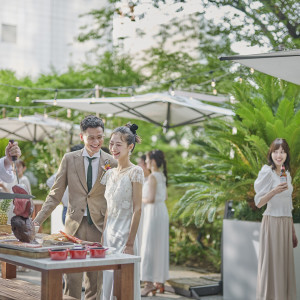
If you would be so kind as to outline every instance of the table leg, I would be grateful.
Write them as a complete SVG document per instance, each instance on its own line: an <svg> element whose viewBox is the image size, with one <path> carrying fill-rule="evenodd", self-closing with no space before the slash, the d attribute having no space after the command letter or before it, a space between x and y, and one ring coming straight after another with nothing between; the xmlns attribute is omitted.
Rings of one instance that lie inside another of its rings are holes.
<svg viewBox="0 0 300 300"><path fill-rule="evenodd" d="M118 300L133 300L134 298L134 265L133 263L131 264L122 264L118 270L114 270L114 296L116 296Z"/></svg>
<svg viewBox="0 0 300 300"><path fill-rule="evenodd" d="M2 278L7 279L11 279L16 278L16 265L10 264L5 262L1 262L1 266Z"/></svg>
<svg viewBox="0 0 300 300"><path fill-rule="evenodd" d="M62 274L60 271L56 270L47 270L49 271L44 271L42 272L41 293L41 299L44 300L61 300L63 299L62 292L63 285L62 284Z"/></svg>

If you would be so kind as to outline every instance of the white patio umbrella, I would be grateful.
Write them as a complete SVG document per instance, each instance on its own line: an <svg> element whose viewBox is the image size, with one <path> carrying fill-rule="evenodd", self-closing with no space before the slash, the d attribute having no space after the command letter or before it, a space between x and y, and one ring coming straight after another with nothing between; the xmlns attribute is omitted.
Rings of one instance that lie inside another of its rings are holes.
<svg viewBox="0 0 300 300"><path fill-rule="evenodd" d="M263 73L271 75L290 82L300 85L300 49L289 51L281 51L270 53L265 54L247 55L242 55L232 56L220 57L220 60L230 60L244 65L250 67Z"/></svg>
<svg viewBox="0 0 300 300"><path fill-rule="evenodd" d="M233 116L234 114L231 110L211 105L205 104L191 97L178 96L175 91L173 96L168 93L152 93L130 97L120 97L100 98L94 99L90 98L76 99L56 99L57 106L96 113L109 116L114 116L144 120L163 127L167 129L190 124L197 124L211 118L227 116ZM35 103L45 103L50 105L54 105L54 100L34 100Z"/></svg>
<svg viewBox="0 0 300 300"><path fill-rule="evenodd" d="M0 138L6 138L18 140L23 141L29 141L36 142L41 141L47 136L53 138L57 131L64 131L70 133L70 140L72 140L73 135L79 135L80 131L80 126L67 122L48 117L47 118L42 115L38 114L33 114L35 115L30 115L19 118L14 118L10 117L2 119L0 119Z"/></svg>

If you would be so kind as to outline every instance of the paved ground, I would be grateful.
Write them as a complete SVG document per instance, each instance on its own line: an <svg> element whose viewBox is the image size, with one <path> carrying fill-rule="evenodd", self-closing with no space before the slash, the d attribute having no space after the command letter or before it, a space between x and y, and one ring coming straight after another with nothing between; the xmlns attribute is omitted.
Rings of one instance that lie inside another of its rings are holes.
<svg viewBox="0 0 300 300"><path fill-rule="evenodd" d="M170 272L170 278L174 279L179 278L194 278L199 277L199 272L193 271L187 269L183 269L179 267L171 267ZM29 270L29 272L17 272L17 278L37 284L40 284L41 281L40 272ZM155 300L175 300L173 299L182 300L187 300L192 299L183 296L174 294L174 293L167 292L164 294L156 294L156 296L152 297L143 297L143 299L148 300L152 299ZM218 295L215 295L211 296L204 296L198 299L205 300L222 300L223 298L222 296ZM84 297L81 298L84 299Z"/></svg>
<svg viewBox="0 0 300 300"><path fill-rule="evenodd" d="M186 278L187 283L190 279L192 280L199 277L203 273L199 273L199 270L195 271L187 269L180 267L176 267L170 266L170 278L174 280L178 279L178 278L182 279ZM27 269L26 272L17 271L17 278L23 280L36 284L41 285L41 273L36 271ZM164 294L157 294L153 297L143 297L143 299L148 300L152 299L155 300L171 300L175 299L180 300L187 300L193 298L189 298L169 292L165 292ZM220 295L214 295L212 296L204 296L197 299L203 300L221 300L224 298ZM172 288L167 289L172 291ZM84 299L84 297L81 298Z"/></svg>

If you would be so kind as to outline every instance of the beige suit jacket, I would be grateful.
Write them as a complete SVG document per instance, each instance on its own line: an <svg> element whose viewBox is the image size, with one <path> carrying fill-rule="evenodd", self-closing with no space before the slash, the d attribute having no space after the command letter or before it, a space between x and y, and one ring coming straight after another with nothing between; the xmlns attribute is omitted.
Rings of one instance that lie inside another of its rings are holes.
<svg viewBox="0 0 300 300"><path fill-rule="evenodd" d="M98 177L90 192L88 193L84 163L84 158L82 155L83 150L79 150L77 151L68 153L64 155L57 174L55 182L50 191L41 210L37 215L34 221L35 221L41 224L49 217L52 212L61 201L67 185L69 189L69 200L65 226L65 232L74 236L79 227L85 212L88 203L90 214L93 221L98 230L102 233L105 214L106 212L106 200L104 196L105 186L99 183L104 171L103 167L106 161L110 162L111 167L117 167L117 161L110 155L101 150L101 152L99 164Z"/></svg>

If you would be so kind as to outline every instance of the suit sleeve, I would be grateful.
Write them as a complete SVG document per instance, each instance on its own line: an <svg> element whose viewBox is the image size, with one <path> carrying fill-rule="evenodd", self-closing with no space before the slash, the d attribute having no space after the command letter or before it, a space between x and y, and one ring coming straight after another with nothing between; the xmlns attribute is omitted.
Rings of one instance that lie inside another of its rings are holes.
<svg viewBox="0 0 300 300"><path fill-rule="evenodd" d="M41 224L50 216L52 212L57 206L61 201L65 191L68 184L67 181L67 177L68 159L66 155L63 158L59 168L57 172L55 181L43 205L41 210L37 215L34 221L39 223L40 224Z"/></svg>

